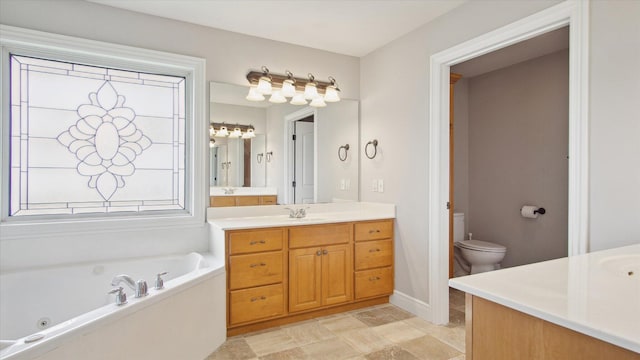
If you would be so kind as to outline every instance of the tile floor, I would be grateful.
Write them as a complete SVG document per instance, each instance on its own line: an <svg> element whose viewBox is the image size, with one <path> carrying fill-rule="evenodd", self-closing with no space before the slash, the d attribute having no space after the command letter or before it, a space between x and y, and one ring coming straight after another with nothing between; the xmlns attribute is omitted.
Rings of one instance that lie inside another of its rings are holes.
<svg viewBox="0 0 640 360"><path fill-rule="evenodd" d="M445 326L434 325L390 304L381 305L323 317L229 338L218 350L209 356L206 360L284 360L292 359L363 360L384 360L388 359L409 360L421 359L464 360L465 335L464 331L464 293L450 289L450 323Z"/></svg>

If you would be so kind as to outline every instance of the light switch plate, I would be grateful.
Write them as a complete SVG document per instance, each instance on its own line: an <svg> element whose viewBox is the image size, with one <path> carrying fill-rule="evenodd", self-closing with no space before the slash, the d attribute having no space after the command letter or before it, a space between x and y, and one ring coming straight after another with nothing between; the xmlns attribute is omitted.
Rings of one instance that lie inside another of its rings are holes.
<svg viewBox="0 0 640 360"><path fill-rule="evenodd" d="M379 180L376 179L372 180L372 190L373 192L377 192L378 190L378 181Z"/></svg>
<svg viewBox="0 0 640 360"><path fill-rule="evenodd" d="M377 191L381 193L384 192L384 184L383 179L379 179L378 182Z"/></svg>

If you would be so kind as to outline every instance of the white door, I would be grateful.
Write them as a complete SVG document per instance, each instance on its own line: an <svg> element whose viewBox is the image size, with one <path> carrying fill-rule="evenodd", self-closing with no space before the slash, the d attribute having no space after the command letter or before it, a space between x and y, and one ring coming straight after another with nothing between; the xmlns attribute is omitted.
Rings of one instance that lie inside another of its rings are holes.
<svg viewBox="0 0 640 360"><path fill-rule="evenodd" d="M295 144L294 148L295 166L294 172L295 176L294 180L296 184L294 190L296 204L305 203L314 203L314 122L296 121L294 124Z"/></svg>
<svg viewBox="0 0 640 360"><path fill-rule="evenodd" d="M219 145L217 149L217 179L216 186L228 186L228 175L227 152L227 145L226 144L222 145Z"/></svg>

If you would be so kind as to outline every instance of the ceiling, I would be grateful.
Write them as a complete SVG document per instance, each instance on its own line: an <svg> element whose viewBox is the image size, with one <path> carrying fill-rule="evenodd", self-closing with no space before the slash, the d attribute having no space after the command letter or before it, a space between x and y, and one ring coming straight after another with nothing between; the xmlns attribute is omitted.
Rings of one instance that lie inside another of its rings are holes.
<svg viewBox="0 0 640 360"><path fill-rule="evenodd" d="M361 57L415 29L462 4L468 0L310 0L306 1L294 0L161 0L86 0L91 2L230 31L352 56Z"/></svg>

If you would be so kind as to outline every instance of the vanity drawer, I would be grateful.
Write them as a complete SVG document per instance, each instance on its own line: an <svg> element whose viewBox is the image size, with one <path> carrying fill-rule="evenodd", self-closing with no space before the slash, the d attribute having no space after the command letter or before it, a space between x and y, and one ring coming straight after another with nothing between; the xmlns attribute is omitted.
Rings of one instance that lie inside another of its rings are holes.
<svg viewBox="0 0 640 360"><path fill-rule="evenodd" d="M393 234L393 220L386 220L382 221L368 222L355 223L355 241L362 241L379 239L392 238Z"/></svg>
<svg viewBox="0 0 640 360"><path fill-rule="evenodd" d="M229 300L229 310L230 308L229 321L230 325L238 324L267 318L282 315L284 314L284 293L282 284L277 284L241 290L230 291Z"/></svg>
<svg viewBox="0 0 640 360"><path fill-rule="evenodd" d="M335 244L347 243L350 241L351 233L351 225L347 223L342 224L328 224L308 226L297 226L289 228L289 247L292 248L311 247Z"/></svg>
<svg viewBox="0 0 640 360"><path fill-rule="evenodd" d="M277 203L277 196L275 195L271 196L261 196L261 205L276 205Z"/></svg>
<svg viewBox="0 0 640 360"><path fill-rule="evenodd" d="M210 199L210 207L225 207L234 206L236 205L236 201L235 196L211 196Z"/></svg>
<svg viewBox="0 0 640 360"><path fill-rule="evenodd" d="M385 267L371 270L357 271L355 274L355 298L358 299L391 294L393 291L393 272L391 267Z"/></svg>
<svg viewBox="0 0 640 360"><path fill-rule="evenodd" d="M281 228L277 228L273 229L251 230L246 230L230 232L228 236L229 241L228 252L232 255L257 252L278 250L282 249L283 245L285 230Z"/></svg>
<svg viewBox="0 0 640 360"><path fill-rule="evenodd" d="M281 251L264 253L229 256L229 289L231 290L282 282L283 278L283 256Z"/></svg>
<svg viewBox="0 0 640 360"><path fill-rule="evenodd" d="M393 241L390 239L386 240L380 240L361 242L355 243L355 270L360 270L387 266L391 266L393 262Z"/></svg>
<svg viewBox="0 0 640 360"><path fill-rule="evenodd" d="M255 206L260 205L260 197L258 196L237 196L236 199L236 205L239 206Z"/></svg>

